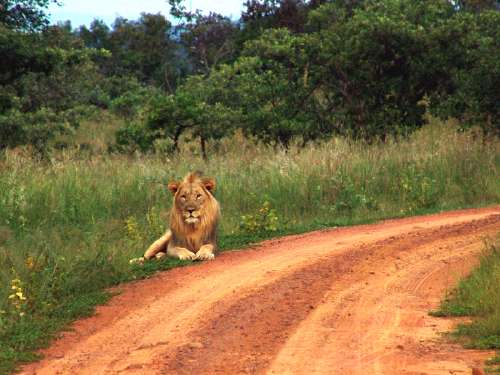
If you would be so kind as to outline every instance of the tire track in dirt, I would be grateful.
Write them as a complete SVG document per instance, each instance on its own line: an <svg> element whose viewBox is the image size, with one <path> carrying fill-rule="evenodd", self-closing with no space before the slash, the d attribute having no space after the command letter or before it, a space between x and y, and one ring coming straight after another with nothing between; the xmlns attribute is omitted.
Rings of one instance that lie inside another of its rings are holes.
<svg viewBox="0 0 500 375"><path fill-rule="evenodd" d="M439 334L452 329L453 320L431 317L428 312L437 307L446 289L450 288L476 264L478 254L483 247L482 235L494 235L498 230L498 217L489 222L485 221L453 227L453 231L446 233L446 227L431 233L422 233L421 241L409 242L405 239L397 240L392 243L382 244L383 248L376 249L375 262L377 269L373 270L373 263L358 264L353 270L357 277L344 276L325 296L324 302L296 331L281 350L272 363L269 373L276 374L298 373L311 374L329 373L360 374L470 374L473 367L481 367L481 360L494 353L470 351L446 342Z"/></svg>
<svg viewBox="0 0 500 375"><path fill-rule="evenodd" d="M460 259L471 259L481 248L480 237L500 230L500 206L482 209L457 211L428 216L388 221L376 224L329 230L264 242L255 249L221 254L216 261L168 271L153 278L119 287L122 293L105 306L98 308L96 316L74 323L72 332L66 333L43 353L47 356L43 361L24 367L23 372L28 374L203 373L334 373L341 368L344 373L395 373L393 364L402 360L412 374L412 357L425 358L425 347L414 346L403 333L427 322L418 315L435 305L454 274L442 281L442 275L464 262ZM454 348L451 356L449 344L444 344L442 364L449 360L464 366ZM358 309L372 311L374 320L358 314ZM433 343L439 327L432 327L428 338ZM356 370L360 357L366 365L363 372ZM468 261L462 268L467 271L471 265ZM432 293L426 291L428 285L433 286ZM402 320L415 323L401 325ZM427 373L450 373L436 371Z"/></svg>
<svg viewBox="0 0 500 375"><path fill-rule="evenodd" d="M434 273L447 267L440 266L428 273L428 267L438 261L470 256L481 242L477 233L493 233L499 229L500 216L485 220L408 234L361 247L303 268L237 301L227 309L225 301L215 305L213 316L218 318L209 320L205 326L192 334L190 343L178 349L164 370L168 373L188 374L243 373L261 373L269 367L281 347L285 346L269 373L331 374L340 373L376 374L401 373L403 363L397 363L395 368L378 370L379 357L384 356L399 344L388 347L391 338L397 333L395 328L410 328L412 322L420 325L421 314L426 317L428 309L418 312L418 316L402 316L401 311L409 308L404 306L406 293L420 291ZM390 265L404 258L404 268L390 273ZM448 250L436 256L435 248L444 249ZM452 251L451 244L459 245L459 251ZM402 319L414 319L418 321L402 322ZM313 312L319 304L320 313ZM368 343L368 348L363 348L363 343ZM414 271L416 276L407 278ZM302 322L298 332L294 333Z"/></svg>

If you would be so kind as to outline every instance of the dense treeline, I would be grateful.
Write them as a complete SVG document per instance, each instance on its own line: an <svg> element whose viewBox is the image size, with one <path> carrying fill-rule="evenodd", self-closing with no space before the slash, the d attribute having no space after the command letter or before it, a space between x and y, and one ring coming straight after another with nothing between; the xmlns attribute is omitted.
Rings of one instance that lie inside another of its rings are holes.
<svg viewBox="0 0 500 375"><path fill-rule="evenodd" d="M422 126L428 113L444 118L456 117L466 126L479 124L487 135L500 135L500 9L498 0L449 1L441 0L248 0L239 21L234 21L220 15L186 11L181 0L168 0L174 24L161 14L142 14L138 20L117 18L111 27L99 20L75 29L68 23L49 26L44 12L51 0L3 0L0 5L0 149L26 144L43 153L57 134L70 131L95 108L110 109L124 118L126 126L118 131L112 151L152 150L160 141L164 151L175 152L183 134L199 140L202 153L206 157L206 142L224 137L237 129L258 140L287 147L292 141L307 142L335 135L344 135L369 141L406 134Z"/></svg>

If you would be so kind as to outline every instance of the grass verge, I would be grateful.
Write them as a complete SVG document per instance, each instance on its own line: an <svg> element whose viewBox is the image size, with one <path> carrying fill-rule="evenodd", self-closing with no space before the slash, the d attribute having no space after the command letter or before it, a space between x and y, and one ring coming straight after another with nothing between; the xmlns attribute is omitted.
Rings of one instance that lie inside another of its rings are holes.
<svg viewBox="0 0 500 375"><path fill-rule="evenodd" d="M487 245L481 257L479 266L467 277L459 282L457 286L442 303L438 311L432 313L436 316L462 316L473 317L470 323L458 325L452 335L467 347L482 349L494 349L499 351L497 356L488 361L488 372L500 372L500 235L495 242Z"/></svg>

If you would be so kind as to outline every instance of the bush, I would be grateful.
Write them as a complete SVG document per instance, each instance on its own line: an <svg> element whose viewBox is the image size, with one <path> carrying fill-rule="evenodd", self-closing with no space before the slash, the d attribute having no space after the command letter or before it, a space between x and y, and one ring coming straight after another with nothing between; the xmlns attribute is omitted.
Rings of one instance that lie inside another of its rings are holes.
<svg viewBox="0 0 500 375"><path fill-rule="evenodd" d="M111 150L120 152L131 153L136 151L147 152L151 150L153 146L154 138L152 134L141 124L133 122L120 129L116 133L116 143L111 146Z"/></svg>
<svg viewBox="0 0 500 375"><path fill-rule="evenodd" d="M253 214L250 214L241 216L240 229L242 231L249 234L256 234L268 232L274 232L278 230L279 220L275 209L271 208L271 204L266 200L258 211Z"/></svg>
<svg viewBox="0 0 500 375"><path fill-rule="evenodd" d="M128 91L112 100L111 105L111 110L117 115L125 119L130 120L136 117L147 108L152 99L161 93L153 87L138 87Z"/></svg>
<svg viewBox="0 0 500 375"><path fill-rule="evenodd" d="M35 151L40 154L44 154L47 150L48 143L57 135L69 130L74 123L70 113L55 114L51 109L43 108L34 112L23 113L17 109L12 109L0 115L0 150L10 147L14 147L26 144L32 145Z"/></svg>

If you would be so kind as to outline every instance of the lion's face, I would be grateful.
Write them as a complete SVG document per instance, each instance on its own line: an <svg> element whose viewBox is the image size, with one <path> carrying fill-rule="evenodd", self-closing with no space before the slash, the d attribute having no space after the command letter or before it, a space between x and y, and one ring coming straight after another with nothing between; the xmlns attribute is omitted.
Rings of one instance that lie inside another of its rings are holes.
<svg viewBox="0 0 500 375"><path fill-rule="evenodd" d="M202 187L197 184L183 184L180 188L178 192L175 197L175 204L177 208L180 212L185 222L189 224L195 224L199 222L203 207L205 202L208 197L206 191Z"/></svg>
<svg viewBox="0 0 500 375"><path fill-rule="evenodd" d="M182 218L185 223L194 225L199 223L204 213L204 208L211 198L210 193L215 187L215 181L210 178L190 178L192 179L187 179L180 183L178 182L173 182L168 185L169 189L174 195L174 204L175 208Z"/></svg>

